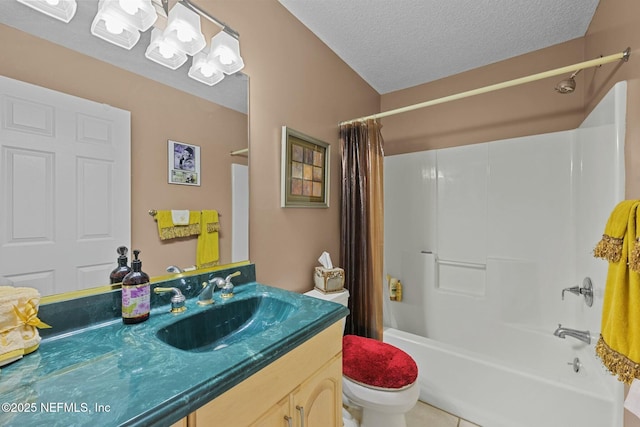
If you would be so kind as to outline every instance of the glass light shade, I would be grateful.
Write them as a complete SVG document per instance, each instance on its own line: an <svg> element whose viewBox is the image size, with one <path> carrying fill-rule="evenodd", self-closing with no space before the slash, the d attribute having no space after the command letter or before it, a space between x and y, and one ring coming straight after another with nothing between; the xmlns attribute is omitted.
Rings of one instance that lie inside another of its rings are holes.
<svg viewBox="0 0 640 427"><path fill-rule="evenodd" d="M198 81L207 85L212 86L221 81L224 77L224 73L216 67L214 63L210 59L206 50L198 53L193 57L193 61L188 73L188 76Z"/></svg>
<svg viewBox="0 0 640 427"><path fill-rule="evenodd" d="M114 0L100 0L98 7L98 11L91 25L91 33L96 36L106 41L126 49L131 49L138 41L140 37L139 30L128 22L124 21L118 13L114 13L114 9L110 6Z"/></svg>
<svg viewBox="0 0 640 427"><path fill-rule="evenodd" d="M150 0L101 0L99 8L103 13L107 12L117 17L124 22L140 31L146 31L154 24L157 18L157 13Z"/></svg>
<svg viewBox="0 0 640 427"><path fill-rule="evenodd" d="M167 42L161 29L153 28L151 35L151 41L145 53L145 57L159 64L174 70L183 65L187 60L187 55L183 52L175 48L173 44Z"/></svg>
<svg viewBox="0 0 640 427"><path fill-rule="evenodd" d="M69 23L76 13L77 7L76 0L16 0L19 2L49 16L64 22Z"/></svg>
<svg viewBox="0 0 640 427"><path fill-rule="evenodd" d="M223 71L226 74L232 74L240 70L244 67L244 63L240 53L239 42L236 38L224 31L222 31L211 38L210 59L216 63L216 67Z"/></svg>
<svg viewBox="0 0 640 427"><path fill-rule="evenodd" d="M164 32L165 37L180 50L185 53L192 56L199 52L206 46L206 42L201 31L200 18L196 13L190 10L185 6L177 2L174 7L169 11L167 25Z"/></svg>

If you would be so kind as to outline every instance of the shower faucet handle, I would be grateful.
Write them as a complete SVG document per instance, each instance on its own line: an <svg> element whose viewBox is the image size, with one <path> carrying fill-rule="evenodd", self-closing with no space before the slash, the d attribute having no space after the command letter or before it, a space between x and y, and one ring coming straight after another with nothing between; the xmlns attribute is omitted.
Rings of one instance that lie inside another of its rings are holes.
<svg viewBox="0 0 640 427"><path fill-rule="evenodd" d="M572 293L576 295L584 295L586 305L590 307L593 305L593 286L590 278L586 276L583 280L582 287L578 286L562 289L562 300L564 300L564 295L567 291Z"/></svg>
<svg viewBox="0 0 640 427"><path fill-rule="evenodd" d="M564 295L567 291L572 293L576 295L580 295L581 292L580 291L581 288L578 286L573 286L575 287L565 288L562 291L562 300L564 300Z"/></svg>

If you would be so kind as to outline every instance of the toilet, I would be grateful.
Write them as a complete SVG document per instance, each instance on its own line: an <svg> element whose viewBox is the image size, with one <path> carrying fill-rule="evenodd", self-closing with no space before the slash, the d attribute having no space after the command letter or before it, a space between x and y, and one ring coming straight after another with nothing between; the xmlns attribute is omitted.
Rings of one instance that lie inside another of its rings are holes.
<svg viewBox="0 0 640 427"><path fill-rule="evenodd" d="M416 405L419 397L419 387L417 383L417 365L409 355L396 347L373 339L346 334L343 338L343 402L350 407L361 410L362 415L360 427L406 427L405 414ZM349 295L348 290L325 294L315 289L304 294L305 295L342 304L347 307ZM346 410L344 411L344 427L358 426Z"/></svg>

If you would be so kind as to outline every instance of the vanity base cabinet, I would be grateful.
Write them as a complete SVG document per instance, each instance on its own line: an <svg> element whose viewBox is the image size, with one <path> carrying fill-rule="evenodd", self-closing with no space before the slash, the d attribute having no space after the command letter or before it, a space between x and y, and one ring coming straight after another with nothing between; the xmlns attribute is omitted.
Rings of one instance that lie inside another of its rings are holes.
<svg viewBox="0 0 640 427"><path fill-rule="evenodd" d="M342 366L340 354L324 367L274 406L249 427L272 427L277 426L294 427L342 427L342 421L341 372ZM340 393L337 392L340 384Z"/></svg>
<svg viewBox="0 0 640 427"><path fill-rule="evenodd" d="M294 419L293 426L308 427L342 427L342 355L339 355L321 371L308 380L292 395L293 399L291 410Z"/></svg>
<svg viewBox="0 0 640 427"><path fill-rule="evenodd" d="M187 420L187 427L228 426L277 427L338 427L342 425L342 325L340 321L326 329L207 404L190 414Z"/></svg>

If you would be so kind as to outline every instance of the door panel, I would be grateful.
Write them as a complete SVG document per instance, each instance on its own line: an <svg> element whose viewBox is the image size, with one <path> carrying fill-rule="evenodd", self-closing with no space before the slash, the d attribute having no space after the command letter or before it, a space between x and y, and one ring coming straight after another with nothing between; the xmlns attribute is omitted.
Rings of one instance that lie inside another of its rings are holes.
<svg viewBox="0 0 640 427"><path fill-rule="evenodd" d="M18 285L37 287L44 296L106 284L111 270L115 267L116 247L121 245L130 246L130 112L0 76L0 274L9 278Z"/></svg>

